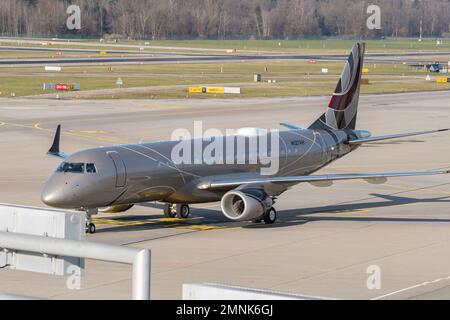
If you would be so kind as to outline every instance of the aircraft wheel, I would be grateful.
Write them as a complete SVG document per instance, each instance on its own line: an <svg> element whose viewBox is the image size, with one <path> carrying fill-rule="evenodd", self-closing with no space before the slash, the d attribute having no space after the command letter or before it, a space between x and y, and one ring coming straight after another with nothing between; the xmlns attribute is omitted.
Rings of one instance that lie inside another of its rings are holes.
<svg viewBox="0 0 450 320"><path fill-rule="evenodd" d="M273 224L276 222L277 218L277 213L276 211L273 207L268 210L267 210L263 216L264 223L268 225Z"/></svg>
<svg viewBox="0 0 450 320"><path fill-rule="evenodd" d="M175 218L176 216L176 212L177 211L173 210L173 204L165 204L164 207L164 216L168 218Z"/></svg>
<svg viewBox="0 0 450 320"><path fill-rule="evenodd" d="M177 205L177 214L179 218L186 219L189 217L190 213L190 209L189 205Z"/></svg>
<svg viewBox="0 0 450 320"><path fill-rule="evenodd" d="M95 224L91 223L89 223L89 225L87 227L87 232L90 234L94 234L96 232L96 228Z"/></svg>

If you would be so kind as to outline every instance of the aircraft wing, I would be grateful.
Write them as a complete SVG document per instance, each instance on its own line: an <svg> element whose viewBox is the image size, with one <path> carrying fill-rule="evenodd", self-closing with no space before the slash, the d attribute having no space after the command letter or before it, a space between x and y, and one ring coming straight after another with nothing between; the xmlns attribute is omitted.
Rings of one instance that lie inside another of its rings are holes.
<svg viewBox="0 0 450 320"><path fill-rule="evenodd" d="M287 123L280 123L280 125L290 130L304 130L304 128L299 126Z"/></svg>
<svg viewBox="0 0 450 320"><path fill-rule="evenodd" d="M256 178L231 179L227 181L223 178L216 180L212 179L209 181L202 181L197 187L202 190L210 190L237 187L243 185L279 184L304 183L309 183L320 186L329 186L325 183L344 180L364 180L368 182L377 184L386 182L387 178L395 177L420 176L446 174L450 174L450 170L432 170L428 171L398 172L370 173L340 174L300 176L274 177L265 177L261 176Z"/></svg>
<svg viewBox="0 0 450 320"><path fill-rule="evenodd" d="M367 143L389 140L402 138L414 136L424 135L429 134L442 132L449 131L450 129L442 129L438 130L425 131L406 133L400 134L388 135L376 137L361 138L356 140L351 140L346 143L353 145L357 145Z"/></svg>

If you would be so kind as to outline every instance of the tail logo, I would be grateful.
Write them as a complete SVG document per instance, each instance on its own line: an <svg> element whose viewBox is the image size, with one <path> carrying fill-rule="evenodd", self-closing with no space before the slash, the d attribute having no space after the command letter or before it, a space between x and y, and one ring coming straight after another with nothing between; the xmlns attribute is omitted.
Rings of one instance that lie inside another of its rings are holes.
<svg viewBox="0 0 450 320"><path fill-rule="evenodd" d="M334 130L347 129L355 129L358 108L362 70L364 62L365 43L359 43L354 46L345 66L334 93L330 101L326 113L310 128L315 129L326 128Z"/></svg>

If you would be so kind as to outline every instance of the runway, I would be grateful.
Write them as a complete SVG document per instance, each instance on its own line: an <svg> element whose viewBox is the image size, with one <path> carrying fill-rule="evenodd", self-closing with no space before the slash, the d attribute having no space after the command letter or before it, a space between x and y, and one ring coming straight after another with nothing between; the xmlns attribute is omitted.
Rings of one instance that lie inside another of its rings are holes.
<svg viewBox="0 0 450 320"><path fill-rule="evenodd" d="M12 67L29 66L39 66L48 64L71 65L123 64L162 63L190 63L213 62L254 61L264 61L273 60L277 61L290 60L298 60L307 61L311 60L324 61L342 61L347 58L348 54L305 54L285 53L285 54L261 52L251 52L235 54L225 54L221 51L216 49L211 52L195 52L176 52L150 51L108 50L108 53L116 56L87 57L67 58L63 57L41 58L32 58L22 59L12 58L0 59L0 66ZM437 58L447 61L450 57L450 52L400 52L396 53L366 53L366 62L391 63L395 63L407 61L410 63L424 63ZM29 47L0 46L0 51L55 52L98 54L100 50L88 49L50 48Z"/></svg>
<svg viewBox="0 0 450 320"><path fill-rule="evenodd" d="M87 240L152 249L152 299L181 298L182 283L212 282L343 299L450 299L450 210L450 176L432 176L393 179L382 185L371 185L361 181L336 183L330 188L317 188L307 184L300 185L281 195L276 204L280 220L273 226L229 222L221 214L217 203L193 206L191 220L163 219L160 205L153 203L138 205L125 214L95 216L100 231ZM2 153L0 164L0 202L40 206L40 187L58 164L58 160L45 156L57 124L63 125L61 148L66 153L100 145L169 139L173 130L179 128L193 129L193 121L203 121L203 127L221 129L247 127L277 128L281 121L307 126L323 113L329 99L322 97L305 98L271 98L220 100L90 100L72 101L17 99L0 99L0 146ZM450 91L389 95L367 95L361 97L357 128L370 130L376 135L450 127ZM323 170L318 174L436 169L450 167L450 135L445 134L367 145ZM15 271L0 269L0 287L2 292L57 299L128 299L131 291L131 272L128 266L100 262L88 261L81 291L66 290L66 279ZM381 272L381 288L372 290L367 287L370 266L378 266Z"/></svg>

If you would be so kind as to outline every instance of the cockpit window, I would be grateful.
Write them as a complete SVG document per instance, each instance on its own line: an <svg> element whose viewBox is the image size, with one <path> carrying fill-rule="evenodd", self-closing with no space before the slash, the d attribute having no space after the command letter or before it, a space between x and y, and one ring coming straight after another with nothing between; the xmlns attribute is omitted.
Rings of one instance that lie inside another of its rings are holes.
<svg viewBox="0 0 450 320"><path fill-rule="evenodd" d="M90 163L86 164L86 172L89 173L96 173L97 171L95 165L93 163Z"/></svg>
<svg viewBox="0 0 450 320"><path fill-rule="evenodd" d="M60 164L61 165L57 168L56 172L71 173L88 173L90 174L97 173L97 170L95 164L91 163L86 163L88 164L82 163L74 163L64 162Z"/></svg>
<svg viewBox="0 0 450 320"><path fill-rule="evenodd" d="M83 163L70 163L64 162L58 167L57 172L72 173L84 173L85 164Z"/></svg>

